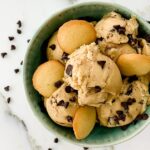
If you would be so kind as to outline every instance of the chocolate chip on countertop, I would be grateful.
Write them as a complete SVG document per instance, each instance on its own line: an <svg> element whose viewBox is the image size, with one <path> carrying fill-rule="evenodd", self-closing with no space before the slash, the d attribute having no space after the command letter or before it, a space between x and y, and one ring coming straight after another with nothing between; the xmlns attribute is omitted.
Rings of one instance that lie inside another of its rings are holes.
<svg viewBox="0 0 150 150"><path fill-rule="evenodd" d="M95 92L97 93L101 91L101 87L99 86L95 86Z"/></svg>
<svg viewBox="0 0 150 150"><path fill-rule="evenodd" d="M11 99L9 96L7 99L7 103L10 103Z"/></svg>
<svg viewBox="0 0 150 150"><path fill-rule="evenodd" d="M69 59L68 56L69 54L65 52L63 52L61 59L61 60L66 61Z"/></svg>
<svg viewBox="0 0 150 150"><path fill-rule="evenodd" d="M20 34L23 32L19 29L17 29L17 33Z"/></svg>
<svg viewBox="0 0 150 150"><path fill-rule="evenodd" d="M16 48L16 46L15 45L11 45L11 50L15 50Z"/></svg>
<svg viewBox="0 0 150 150"><path fill-rule="evenodd" d="M106 63L106 61L97 61L98 65L100 65L102 68L103 69Z"/></svg>
<svg viewBox="0 0 150 150"><path fill-rule="evenodd" d="M86 147L83 147L84 150L88 150L90 148Z"/></svg>
<svg viewBox="0 0 150 150"><path fill-rule="evenodd" d="M15 39L13 36L9 36L8 39L11 41Z"/></svg>
<svg viewBox="0 0 150 150"><path fill-rule="evenodd" d="M22 26L22 23L19 19L17 23L19 28Z"/></svg>
<svg viewBox="0 0 150 150"><path fill-rule="evenodd" d="M20 63L20 65L23 65L23 59Z"/></svg>
<svg viewBox="0 0 150 150"><path fill-rule="evenodd" d="M129 77L128 82L131 83L134 81L138 80L138 78L135 74L134 76Z"/></svg>
<svg viewBox="0 0 150 150"><path fill-rule="evenodd" d="M57 89L58 88L63 84L63 81L62 80L58 80L58 81L54 83L54 85Z"/></svg>
<svg viewBox="0 0 150 150"><path fill-rule="evenodd" d="M59 141L58 137L57 139L56 137L54 140L54 143L58 143Z"/></svg>
<svg viewBox="0 0 150 150"><path fill-rule="evenodd" d="M49 48L52 48L50 49L54 50L56 49L56 45L54 44L50 45Z"/></svg>
<svg viewBox="0 0 150 150"><path fill-rule="evenodd" d="M48 150L52 150L52 148L48 148Z"/></svg>
<svg viewBox="0 0 150 150"><path fill-rule="evenodd" d="M3 58L8 54L6 52L2 52L1 55L2 59Z"/></svg>
<svg viewBox="0 0 150 150"><path fill-rule="evenodd" d="M4 90L8 92L10 90L10 86L6 86L5 88L4 86Z"/></svg>
<svg viewBox="0 0 150 150"><path fill-rule="evenodd" d="M113 27L116 29L119 34L125 34L126 29L125 31L125 29L126 28L119 25L114 25Z"/></svg>
<svg viewBox="0 0 150 150"><path fill-rule="evenodd" d="M68 122L72 122L73 120L73 118L72 117L68 115L67 117L66 115L66 118Z"/></svg>
<svg viewBox="0 0 150 150"><path fill-rule="evenodd" d="M76 97L75 96L71 98L68 100L71 102L76 102Z"/></svg>
<svg viewBox="0 0 150 150"><path fill-rule="evenodd" d="M19 71L18 67L17 69L14 69L15 74L16 73L20 72Z"/></svg>
<svg viewBox="0 0 150 150"><path fill-rule="evenodd" d="M70 64L69 64L66 69L66 74L70 76L71 78L72 76L72 72L73 66Z"/></svg>

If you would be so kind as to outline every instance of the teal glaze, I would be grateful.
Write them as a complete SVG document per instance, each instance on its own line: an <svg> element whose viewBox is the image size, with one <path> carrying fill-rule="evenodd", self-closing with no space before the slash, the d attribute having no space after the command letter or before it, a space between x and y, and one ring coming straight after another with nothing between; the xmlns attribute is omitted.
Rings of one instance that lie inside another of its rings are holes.
<svg viewBox="0 0 150 150"><path fill-rule="evenodd" d="M35 91L32 85L32 76L35 70L42 60L42 52L41 48L44 41L50 37L63 23L71 19L75 19L85 17L91 17L95 20L98 20L104 15L111 11L115 11L119 13L128 18L132 15L136 16L139 22L140 26L139 31L143 34L150 33L150 28L149 24L140 17L134 13L130 10L126 8L116 4L96 2L89 2L91 3L86 3L75 5L74 6L61 11L54 15L49 15L51 16L38 30L30 43L24 62L24 84L27 97L29 103L34 113L41 123L48 129L50 133L52 132L63 139L73 143L91 147L99 147L112 145L120 143L127 140L131 138L137 134L145 128L149 124L149 120L139 122L135 125L131 125L126 131L123 131L119 128L108 128L102 127L97 124L91 134L85 139L80 141L75 139L72 129L68 128L62 127L54 123L48 116L46 112L41 111L40 105L42 100L40 95ZM150 106L147 110L147 112L150 116Z"/></svg>

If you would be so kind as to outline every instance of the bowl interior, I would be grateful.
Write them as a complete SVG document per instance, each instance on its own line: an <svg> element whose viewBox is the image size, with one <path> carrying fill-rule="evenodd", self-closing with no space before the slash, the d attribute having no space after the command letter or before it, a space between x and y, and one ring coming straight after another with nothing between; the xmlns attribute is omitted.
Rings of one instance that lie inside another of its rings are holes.
<svg viewBox="0 0 150 150"><path fill-rule="evenodd" d="M130 125L127 130L123 131L119 128L109 128L101 127L97 124L91 134L85 139L79 141L75 139L72 129L68 128L62 127L54 123L48 116L45 110L41 97L34 89L32 85L32 76L34 72L38 65L45 61L45 57L43 57L45 54L47 42L49 38L54 32L58 30L59 26L65 22L72 19L84 19L89 21L98 20L104 15L110 11L114 11L118 12L124 16L124 17L129 18L130 16L135 14L126 8L115 4L99 3L88 3L84 4L80 4L67 9L56 14L44 23L44 25L39 29L34 37L31 42L25 59L24 70L24 80L26 93L30 104L35 114L46 127L52 132L72 142L84 145L93 146L103 146L115 144L123 141L128 139L136 134L144 128L148 124L148 120L146 121L141 121L134 125ZM150 29L147 23L142 20L141 18L136 15L138 20L140 24L140 28L139 31L142 37L146 33L150 34ZM146 113L150 114L150 108L148 108Z"/></svg>

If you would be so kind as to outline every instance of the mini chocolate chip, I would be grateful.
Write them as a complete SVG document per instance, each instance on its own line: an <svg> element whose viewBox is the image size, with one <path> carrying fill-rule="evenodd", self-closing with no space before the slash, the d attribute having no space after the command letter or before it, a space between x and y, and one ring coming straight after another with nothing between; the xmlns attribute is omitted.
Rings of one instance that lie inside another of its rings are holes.
<svg viewBox="0 0 150 150"><path fill-rule="evenodd" d="M69 59L68 56L69 54L65 52L63 52L61 59L61 60L66 61Z"/></svg>
<svg viewBox="0 0 150 150"><path fill-rule="evenodd" d="M83 147L84 150L88 150L90 148L86 147Z"/></svg>
<svg viewBox="0 0 150 150"><path fill-rule="evenodd" d="M117 100L113 99L112 102L113 103Z"/></svg>
<svg viewBox="0 0 150 150"><path fill-rule="evenodd" d="M16 48L16 46L15 45L11 45L11 50L15 50Z"/></svg>
<svg viewBox="0 0 150 150"><path fill-rule="evenodd" d="M54 143L58 143L59 141L58 137L57 139L56 137L54 140Z"/></svg>
<svg viewBox="0 0 150 150"><path fill-rule="evenodd" d="M101 87L99 86L95 86L95 92L97 93L101 91Z"/></svg>
<svg viewBox="0 0 150 150"><path fill-rule="evenodd" d="M66 108L69 106L69 102L65 102L64 105L65 109Z"/></svg>
<svg viewBox="0 0 150 150"><path fill-rule="evenodd" d="M58 81L54 83L54 85L57 89L58 88L63 84L63 81L62 80L58 80Z"/></svg>
<svg viewBox="0 0 150 150"><path fill-rule="evenodd" d="M17 73L19 72L19 69L14 69L14 72Z"/></svg>
<svg viewBox="0 0 150 150"><path fill-rule="evenodd" d="M128 106L127 102L121 102L121 106L126 110L128 110Z"/></svg>
<svg viewBox="0 0 150 150"><path fill-rule="evenodd" d="M5 92L6 91L9 91L10 90L10 86L8 86L4 87Z"/></svg>
<svg viewBox="0 0 150 150"><path fill-rule="evenodd" d="M30 41L30 39L28 39L27 42L28 44Z"/></svg>
<svg viewBox="0 0 150 150"><path fill-rule="evenodd" d="M127 90L126 95L130 95L131 94L133 89L132 86L133 85L129 85L128 89Z"/></svg>
<svg viewBox="0 0 150 150"><path fill-rule="evenodd" d="M113 27L116 29L119 34L125 34L125 27L123 27L119 25L114 25Z"/></svg>
<svg viewBox="0 0 150 150"><path fill-rule="evenodd" d="M65 104L64 100L60 100L57 104L57 106L64 106L64 102Z"/></svg>
<svg viewBox="0 0 150 150"><path fill-rule="evenodd" d="M50 49L54 50L56 49L56 45L54 44L50 45L49 48L52 48Z"/></svg>
<svg viewBox="0 0 150 150"><path fill-rule="evenodd" d="M133 98L130 98L127 100L127 104L130 105L131 105L137 101Z"/></svg>
<svg viewBox="0 0 150 150"><path fill-rule="evenodd" d="M71 98L68 100L71 102L76 102L76 97L75 96Z"/></svg>
<svg viewBox="0 0 150 150"><path fill-rule="evenodd" d="M142 105L144 104L144 100L142 100L138 103Z"/></svg>
<svg viewBox="0 0 150 150"><path fill-rule="evenodd" d="M118 116L118 119L124 121L125 121L126 115L122 112L124 111L119 110L117 111L116 112Z"/></svg>
<svg viewBox="0 0 150 150"><path fill-rule="evenodd" d="M135 75L130 77L129 76L128 82L131 83L134 81L137 81L138 79L139 78Z"/></svg>
<svg viewBox="0 0 150 150"><path fill-rule="evenodd" d="M67 117L66 115L66 118L68 122L72 122L73 120L73 118L72 117L68 115Z"/></svg>
<svg viewBox="0 0 150 150"><path fill-rule="evenodd" d="M70 64L69 64L66 69L66 74L70 76L71 78L72 76L72 72L73 66Z"/></svg>
<svg viewBox="0 0 150 150"><path fill-rule="evenodd" d="M66 93L71 93L72 91L71 86L66 86L65 89Z"/></svg>
<svg viewBox="0 0 150 150"><path fill-rule="evenodd" d="M97 62L102 68L103 69L105 65L106 61L97 61Z"/></svg>
<svg viewBox="0 0 150 150"><path fill-rule="evenodd" d="M23 61L22 62L21 60L20 65L23 65Z"/></svg>
<svg viewBox="0 0 150 150"><path fill-rule="evenodd" d="M20 34L23 32L19 29L17 29L17 33Z"/></svg>
<svg viewBox="0 0 150 150"><path fill-rule="evenodd" d="M11 99L9 96L7 99L7 103L10 103Z"/></svg>
<svg viewBox="0 0 150 150"><path fill-rule="evenodd" d="M10 41L14 40L14 37L13 36L9 36L8 38Z"/></svg>
<svg viewBox="0 0 150 150"><path fill-rule="evenodd" d="M2 59L3 58L8 54L6 52L2 52L1 55Z"/></svg>
<svg viewBox="0 0 150 150"><path fill-rule="evenodd" d="M22 23L19 19L17 23L19 28L22 26Z"/></svg>

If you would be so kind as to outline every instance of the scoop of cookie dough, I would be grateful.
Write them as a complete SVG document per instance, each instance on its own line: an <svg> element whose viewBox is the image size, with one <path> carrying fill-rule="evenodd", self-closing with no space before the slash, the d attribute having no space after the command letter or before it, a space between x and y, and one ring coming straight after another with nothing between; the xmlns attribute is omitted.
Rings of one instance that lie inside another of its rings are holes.
<svg viewBox="0 0 150 150"><path fill-rule="evenodd" d="M66 84L64 83L58 90L53 93L51 97L45 100L45 106L48 113L51 119L58 124L64 126L68 127L72 127L72 124L75 113L79 106L78 107L77 96L76 91Z"/></svg>
<svg viewBox="0 0 150 150"><path fill-rule="evenodd" d="M132 79L126 79L122 87L122 90L119 96L115 97L110 97L108 101L104 104L97 108L97 112L99 120L101 125L109 127L123 126L128 124L132 122L138 115L143 113L145 111L148 98L147 87L141 82L140 82L137 78L133 79L138 81L132 81Z"/></svg>
<svg viewBox="0 0 150 150"><path fill-rule="evenodd" d="M128 34L133 35L135 37L138 33L138 24L135 18L136 17L133 17L129 20L128 20L124 18L119 14L115 12L111 12L105 16L96 24L95 29L97 33L97 37L99 38L103 38L106 42L114 43L116 44L127 43L128 41Z"/></svg>
<svg viewBox="0 0 150 150"><path fill-rule="evenodd" d="M81 47L69 56L69 60L67 62L65 70L65 76L64 80L75 89L78 90L78 101L80 105L86 105L98 107L100 104L106 101L109 94L115 95L120 92L122 81L119 69L116 65L110 58L106 56L101 54L98 47L95 43L91 43L93 44L87 45L81 46Z"/></svg>

